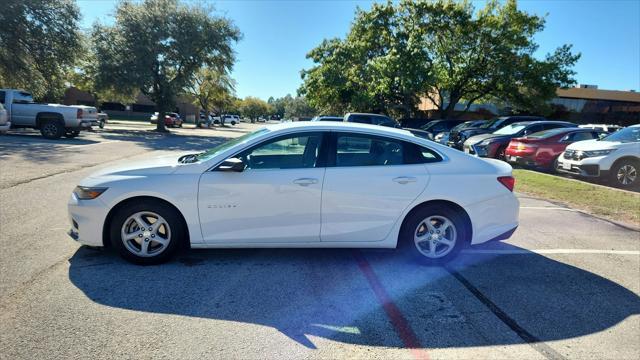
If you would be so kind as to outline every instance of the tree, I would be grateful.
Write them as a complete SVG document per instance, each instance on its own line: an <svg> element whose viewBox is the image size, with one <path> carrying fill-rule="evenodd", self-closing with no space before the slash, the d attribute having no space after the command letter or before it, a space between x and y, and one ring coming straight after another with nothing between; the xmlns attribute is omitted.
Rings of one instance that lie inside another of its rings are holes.
<svg viewBox="0 0 640 360"><path fill-rule="evenodd" d="M306 55L318 65L301 73L304 81L300 90L301 94L305 95L311 104L326 113L340 114L348 111L387 112L408 116L416 110L419 99L419 93L430 84L430 61L427 50L419 40L419 33L414 30L415 26L403 6L397 7L393 3L373 4L370 11L357 10L355 19L349 32L344 40L338 39L326 40Z"/></svg>
<svg viewBox="0 0 640 360"><path fill-rule="evenodd" d="M175 96L192 82L197 71L204 66L223 73L229 72L235 60L232 45L240 39L241 35L239 31L231 21L223 17L213 16L211 8L206 8L200 5L186 5L174 0L147 0L137 2L126 0L118 4L115 16L115 23L111 26L95 24L92 33L94 48L98 61L96 84L99 89L109 89L130 94L139 91L148 96L155 102L161 119L165 112L173 107ZM157 131L165 131L164 121L157 121Z"/></svg>
<svg viewBox="0 0 640 360"><path fill-rule="evenodd" d="M289 119L300 118L308 118L312 117L317 114L317 110L310 105L307 101L305 97L296 97L287 102L285 106L285 118Z"/></svg>
<svg viewBox="0 0 640 360"><path fill-rule="evenodd" d="M226 73L222 73L214 69L207 67L203 67L195 75L192 83L187 86L186 92L194 98L194 104L199 106L206 111L207 115L211 110L221 114L234 101L235 81Z"/></svg>
<svg viewBox="0 0 640 360"><path fill-rule="evenodd" d="M246 117L249 117L252 123L256 121L258 117L265 115L269 112L269 104L262 100L258 98L249 96L242 100L240 108L242 115Z"/></svg>
<svg viewBox="0 0 640 360"><path fill-rule="evenodd" d="M287 104L293 101L293 97L289 93L285 96L280 98L276 98L270 97L267 102L272 108L272 115L276 115L280 119L285 118L285 111Z"/></svg>
<svg viewBox="0 0 640 360"><path fill-rule="evenodd" d="M457 103L465 103L465 112L474 103L481 100L494 100L506 102L516 109L525 111L538 108L554 96L557 88L568 86L575 82L572 77L575 73L571 69L581 55L571 54L571 45L562 46L541 60L535 59L534 54L538 47L534 40L535 34L543 30L545 22L543 18L518 10L516 0L509 0L502 4L497 1L489 1L486 6L474 15L475 11L470 3L458 3L451 1L440 1L432 3L418 2L409 7L411 15L425 32L424 45L430 49L433 66L433 87L425 90L425 95L439 108L442 119L452 117Z"/></svg>
<svg viewBox="0 0 640 360"><path fill-rule="evenodd" d="M49 101L59 101L65 89L65 76L73 67L81 50L81 38L79 28L80 11L73 0L8 0L3 2L0 16L0 87L11 87L28 89L38 100Z"/></svg>
<svg viewBox="0 0 640 360"><path fill-rule="evenodd" d="M556 88L574 84L572 67L579 58L579 54L573 54L569 45L562 46L541 60L533 56L538 47L534 40L534 35L544 29L544 19L518 10L516 0L509 0L502 4L496 0L490 0L484 8L476 12L470 2L455 2L450 0L420 1L404 0L398 3L374 4L369 11L358 10L351 28L345 39L325 40L307 55L317 65L302 72L303 83L299 92L305 95L311 104L323 111L365 111L384 112L408 115L416 110L420 95L429 98L439 110L442 118L452 117L457 104L464 103L466 112L473 103L485 100L502 101L521 111L539 108L555 95Z"/></svg>

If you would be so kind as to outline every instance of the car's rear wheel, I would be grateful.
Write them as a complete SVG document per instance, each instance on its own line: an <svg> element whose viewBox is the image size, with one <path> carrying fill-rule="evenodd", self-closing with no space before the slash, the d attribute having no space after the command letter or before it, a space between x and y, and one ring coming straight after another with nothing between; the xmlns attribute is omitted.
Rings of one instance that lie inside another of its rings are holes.
<svg viewBox="0 0 640 360"><path fill-rule="evenodd" d="M496 159L501 160L507 162L506 154L506 150L507 146L501 146L496 152Z"/></svg>
<svg viewBox="0 0 640 360"><path fill-rule="evenodd" d="M151 201L144 201L133 203L120 209L112 219L110 232L112 245L119 252L122 257L131 262L144 265L158 264L168 261L179 248L179 244L185 239L185 229L178 213L171 207L161 202Z"/></svg>
<svg viewBox="0 0 640 360"><path fill-rule="evenodd" d="M611 169L610 176L610 181L615 185L622 188L634 188L640 186L640 180L638 176L640 171L640 162L632 159L623 159L623 160L616 162Z"/></svg>
<svg viewBox="0 0 640 360"><path fill-rule="evenodd" d="M40 131L42 136L47 139L58 139L65 134L65 129L61 121L50 119L52 120L44 120L40 127Z"/></svg>
<svg viewBox="0 0 640 360"><path fill-rule="evenodd" d="M438 265L446 263L456 257L461 248L468 242L468 231L465 220L460 211L446 205L427 205L412 213L403 226L401 233L401 246L410 252L419 262L429 265Z"/></svg>

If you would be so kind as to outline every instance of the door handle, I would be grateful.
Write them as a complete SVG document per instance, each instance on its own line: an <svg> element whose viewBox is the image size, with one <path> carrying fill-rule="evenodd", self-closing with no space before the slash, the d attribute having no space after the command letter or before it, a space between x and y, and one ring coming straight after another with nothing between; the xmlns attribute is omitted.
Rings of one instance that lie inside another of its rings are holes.
<svg viewBox="0 0 640 360"><path fill-rule="evenodd" d="M301 178L293 180L293 183L297 184L301 186L307 186L312 184L316 184L318 181L318 179L312 178Z"/></svg>
<svg viewBox="0 0 640 360"><path fill-rule="evenodd" d="M401 177L397 177L392 180L400 184L406 184L411 182L415 182L418 180L414 177L410 177L402 176Z"/></svg>

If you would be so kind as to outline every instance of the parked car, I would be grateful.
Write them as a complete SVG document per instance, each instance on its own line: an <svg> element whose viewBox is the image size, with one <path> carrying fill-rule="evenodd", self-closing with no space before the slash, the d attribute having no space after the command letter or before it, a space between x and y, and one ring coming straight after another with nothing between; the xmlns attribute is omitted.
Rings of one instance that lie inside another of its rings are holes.
<svg viewBox="0 0 640 360"><path fill-rule="evenodd" d="M222 125L224 125L228 123L235 126L235 125L240 123L240 119L238 115L233 115L225 114L221 116Z"/></svg>
<svg viewBox="0 0 640 360"><path fill-rule="evenodd" d="M31 94L23 90L11 89L0 89L0 101L7 112L8 121L11 122L11 128L32 128L40 130L42 136L48 139L57 139L63 136L73 138L79 135L81 130L85 130L90 129L92 122L96 120L97 109L93 107L73 105L69 106L57 104L45 104L35 103Z"/></svg>
<svg viewBox="0 0 640 360"><path fill-rule="evenodd" d="M494 158L506 161L505 153L508 145L511 139L529 135L540 131L560 128L577 127L573 123L557 121L528 121L524 122L519 122L508 125L497 130L490 134L477 135L472 137L465 141L463 150L467 153L478 156Z"/></svg>
<svg viewBox="0 0 640 360"><path fill-rule="evenodd" d="M569 144L579 141L585 140L598 139L607 134L599 130L575 128L557 128L534 133L524 137L512 139L509 144L505 152L507 161L519 165L547 170L554 170L557 166L557 159Z"/></svg>
<svg viewBox="0 0 640 360"><path fill-rule="evenodd" d="M435 136L439 133L445 132L449 132L450 130L464 122L464 120L434 120L419 128L429 133L431 139L435 139Z"/></svg>
<svg viewBox="0 0 640 360"><path fill-rule="evenodd" d="M468 127L468 128L461 130L453 130L450 132L448 146L461 150L463 150L464 142L471 137L476 135L493 133L495 131L503 127L517 122L530 121L541 121L546 119L541 117L531 116L507 116L503 117L499 117L491 120L479 126Z"/></svg>
<svg viewBox="0 0 640 360"><path fill-rule="evenodd" d="M408 131L386 127L340 122L293 122L270 125L222 144L205 152L170 156L101 171L82 180L71 196L68 205L71 225L70 236L81 243L92 246L112 245L126 260L143 264L158 263L169 259L183 245L199 248L310 247L402 248L426 263L442 263L454 258L462 247L510 237L518 225L519 203L513 193L514 179L509 165L503 162L472 157L442 145L414 136ZM178 180L181 186L165 186Z"/></svg>
<svg viewBox="0 0 640 360"><path fill-rule="evenodd" d="M402 118L397 122L399 122L402 127L402 128L406 128L419 129L423 126L434 120L435 119L421 118Z"/></svg>
<svg viewBox="0 0 640 360"><path fill-rule="evenodd" d="M640 124L636 124L613 133L601 139L587 140L574 143L568 146L564 152L558 159L557 171L587 178L596 178L607 180L614 185L624 188L637 188L640 184L638 173L640 169Z"/></svg>
<svg viewBox="0 0 640 360"><path fill-rule="evenodd" d="M389 127L400 128L400 124L393 119L385 115L365 113L347 113L342 120L345 122L349 122L367 124L384 126Z"/></svg>
<svg viewBox="0 0 640 360"><path fill-rule="evenodd" d="M108 122L108 114L101 112L97 114L97 119L99 128L103 129Z"/></svg>
<svg viewBox="0 0 640 360"><path fill-rule="evenodd" d="M11 126L11 122L9 120L7 112L2 103L0 103L0 134L6 134L8 130L9 130Z"/></svg>
<svg viewBox="0 0 640 360"><path fill-rule="evenodd" d="M333 116L326 116L322 115L324 116L317 116L311 119L311 121L336 121L340 122L344 121L344 119L343 117Z"/></svg>
<svg viewBox="0 0 640 360"><path fill-rule="evenodd" d="M178 113L172 112L169 112L165 113L165 126L168 127L182 127L183 121ZM159 114L160 113L156 112L150 117L150 123L152 124L156 124Z"/></svg>
<svg viewBox="0 0 640 360"><path fill-rule="evenodd" d="M624 128L624 127L619 125L603 124L586 124L582 125L579 125L580 128L585 128L589 129L600 130L608 133L612 133Z"/></svg>
<svg viewBox="0 0 640 360"><path fill-rule="evenodd" d="M434 140L444 145L447 145L449 141L451 131L455 131L458 132L465 129L476 127L478 127L487 122L487 120L473 120L469 121L466 121L455 126L450 131L440 132L434 136Z"/></svg>

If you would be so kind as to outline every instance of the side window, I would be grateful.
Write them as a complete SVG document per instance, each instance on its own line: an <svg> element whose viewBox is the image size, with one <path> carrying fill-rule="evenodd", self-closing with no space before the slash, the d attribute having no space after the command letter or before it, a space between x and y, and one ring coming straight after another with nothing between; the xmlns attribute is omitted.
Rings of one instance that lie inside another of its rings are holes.
<svg viewBox="0 0 640 360"><path fill-rule="evenodd" d="M558 128L563 127L565 126L561 124L544 124L544 129L546 130Z"/></svg>
<svg viewBox="0 0 640 360"><path fill-rule="evenodd" d="M533 125L526 129L524 132L525 135L529 135L543 130L543 126L541 125Z"/></svg>
<svg viewBox="0 0 640 360"><path fill-rule="evenodd" d="M356 134L338 134L336 146L336 166L370 166L393 165L399 165L403 164L403 146L401 141L372 136Z"/></svg>
<svg viewBox="0 0 640 360"><path fill-rule="evenodd" d="M573 142L586 140L590 140L594 138L592 134L594 133L590 132L578 132L570 135L569 139Z"/></svg>
<svg viewBox="0 0 640 360"><path fill-rule="evenodd" d="M316 166L322 137L322 133L308 133L287 136L269 140L238 155L245 163L247 169L282 169L305 168L312 168Z"/></svg>
<svg viewBox="0 0 640 360"><path fill-rule="evenodd" d="M404 143L405 157L405 164L417 164L438 162L442 160L442 158L439 154L432 150L425 147L410 143Z"/></svg>

